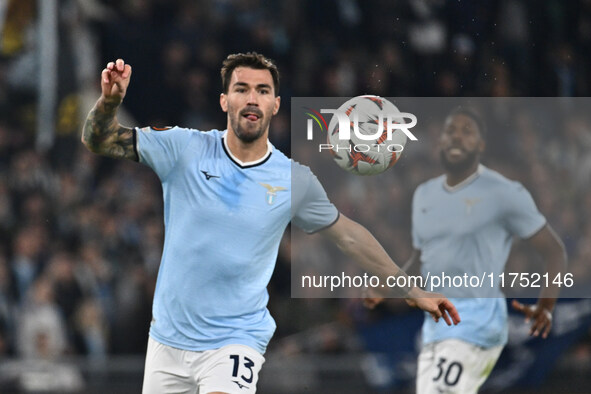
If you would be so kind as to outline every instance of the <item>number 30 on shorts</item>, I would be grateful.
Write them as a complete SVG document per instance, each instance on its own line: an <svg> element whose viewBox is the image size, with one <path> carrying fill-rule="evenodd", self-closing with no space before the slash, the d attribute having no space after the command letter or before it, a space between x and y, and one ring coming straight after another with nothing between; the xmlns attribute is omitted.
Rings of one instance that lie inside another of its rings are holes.
<svg viewBox="0 0 591 394"><path fill-rule="evenodd" d="M245 382L250 384L253 381L254 373L252 369L255 364L249 357L233 354L228 356L233 362L232 377L236 378L240 377Z"/></svg>
<svg viewBox="0 0 591 394"><path fill-rule="evenodd" d="M433 381L437 381L443 378L443 382L449 386L453 386L457 384L459 380L463 370L462 364L456 361L447 364L447 358L440 357L437 365L438 371L437 375L433 379Z"/></svg>

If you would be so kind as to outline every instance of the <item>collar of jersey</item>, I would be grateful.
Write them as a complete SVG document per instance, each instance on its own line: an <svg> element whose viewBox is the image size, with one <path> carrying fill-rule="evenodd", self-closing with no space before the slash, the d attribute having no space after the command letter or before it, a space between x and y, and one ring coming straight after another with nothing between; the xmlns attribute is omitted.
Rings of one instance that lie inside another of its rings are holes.
<svg viewBox="0 0 591 394"><path fill-rule="evenodd" d="M264 156L259 159L252 161L247 162L243 162L233 155L230 150L228 146L227 147L226 135L228 131L226 130L222 136L222 145L225 152L230 159L232 161L241 168L248 168L256 166L261 165L267 161L270 157L272 152L272 145L268 139L267 141L267 151Z"/></svg>
<svg viewBox="0 0 591 394"><path fill-rule="evenodd" d="M481 164L479 164L476 171L465 179L456 185L450 187L447 183L447 177L444 178L443 185L444 189L448 191L449 192L454 192L459 190L465 187L471 183L480 176L480 175L484 170L484 166Z"/></svg>

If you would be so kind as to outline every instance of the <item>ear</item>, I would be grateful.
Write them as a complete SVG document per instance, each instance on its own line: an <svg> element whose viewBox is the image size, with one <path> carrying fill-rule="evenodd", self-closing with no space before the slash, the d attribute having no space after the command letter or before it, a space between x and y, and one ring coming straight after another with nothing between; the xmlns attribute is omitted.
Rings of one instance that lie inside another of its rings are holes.
<svg viewBox="0 0 591 394"><path fill-rule="evenodd" d="M437 139L436 143L436 147L438 151L441 150L443 146L444 134L443 132L440 132Z"/></svg>
<svg viewBox="0 0 591 394"><path fill-rule="evenodd" d="M228 110L227 95L223 93L221 93L220 96L220 105L223 112L227 112Z"/></svg>
<svg viewBox="0 0 591 394"><path fill-rule="evenodd" d="M273 111L273 115L276 115L278 112L280 107L280 103L281 99L280 96L276 96L278 97L275 97L275 103Z"/></svg>
<svg viewBox="0 0 591 394"><path fill-rule="evenodd" d="M478 146L478 151L480 154L484 153L484 152L486 148L486 144L485 140L481 139Z"/></svg>

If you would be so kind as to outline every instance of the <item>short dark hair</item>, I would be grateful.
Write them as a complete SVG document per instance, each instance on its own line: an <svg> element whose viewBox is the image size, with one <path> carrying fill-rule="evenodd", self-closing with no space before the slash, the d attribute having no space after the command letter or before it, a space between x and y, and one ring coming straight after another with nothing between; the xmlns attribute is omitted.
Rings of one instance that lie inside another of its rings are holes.
<svg viewBox="0 0 591 394"><path fill-rule="evenodd" d="M474 120L477 126L481 136L484 139L487 133L486 125L484 121L482 116L480 115L479 111L472 107L468 106L464 106L460 105L451 111L447 118L452 117L456 115L463 115L469 117Z"/></svg>
<svg viewBox="0 0 591 394"><path fill-rule="evenodd" d="M272 60L262 55L255 52L249 52L245 54L243 53L231 54L223 61L223 65L221 69L221 75L223 90L224 93L228 93L230 81L233 71L238 67L245 67L257 69L269 70L272 76L274 87L275 96L278 96L280 83L279 82L279 72L277 67Z"/></svg>

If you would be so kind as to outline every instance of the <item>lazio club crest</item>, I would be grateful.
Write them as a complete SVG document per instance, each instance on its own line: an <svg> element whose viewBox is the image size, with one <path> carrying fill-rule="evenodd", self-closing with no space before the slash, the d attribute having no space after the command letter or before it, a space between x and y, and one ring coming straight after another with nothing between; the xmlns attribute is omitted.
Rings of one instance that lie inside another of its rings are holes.
<svg viewBox="0 0 591 394"><path fill-rule="evenodd" d="M283 191L287 190L287 188L279 186L272 186L268 184L264 183L259 183L259 184L267 189L266 198L267 204L272 205L275 201L276 196L278 191Z"/></svg>

